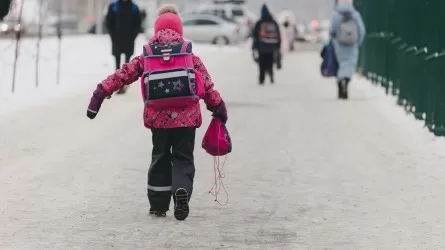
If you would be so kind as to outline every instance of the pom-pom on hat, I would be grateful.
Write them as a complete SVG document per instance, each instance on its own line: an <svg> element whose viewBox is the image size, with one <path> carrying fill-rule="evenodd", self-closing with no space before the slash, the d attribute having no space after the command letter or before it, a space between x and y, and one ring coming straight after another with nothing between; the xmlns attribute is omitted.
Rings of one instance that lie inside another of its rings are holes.
<svg viewBox="0 0 445 250"><path fill-rule="evenodd" d="M166 5L161 6L158 11L158 17L156 21L154 26L155 32L156 33L161 30L166 29L170 29L176 32L182 36L183 36L183 28L182 21L179 16L179 12L178 8L174 5L170 4L166 4Z"/></svg>

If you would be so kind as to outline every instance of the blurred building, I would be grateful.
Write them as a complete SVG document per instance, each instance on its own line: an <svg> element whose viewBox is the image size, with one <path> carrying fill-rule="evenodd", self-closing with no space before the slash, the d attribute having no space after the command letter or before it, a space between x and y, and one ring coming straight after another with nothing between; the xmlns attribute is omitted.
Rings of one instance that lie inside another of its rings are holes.
<svg viewBox="0 0 445 250"><path fill-rule="evenodd" d="M88 31L96 22L97 18L102 21L106 13L106 8L113 0L12 0L11 11L7 17L11 19L17 18L23 5L23 21L29 30L34 30L38 27L39 21L43 21L44 25L48 26L48 30L54 29L54 23L61 17L64 28L83 33ZM329 19L334 5L335 0L246 0L248 8L255 13L260 14L261 5L266 2L276 16L281 10L288 9L294 12L298 22L309 22L315 19L321 20L325 19ZM140 8L145 10L148 16L146 27L150 25L156 17L156 10L158 5L166 3L172 3L177 5L181 11L188 11L192 10L203 3L212 3L214 0L132 0L141 7ZM40 16L45 17L40 20Z"/></svg>

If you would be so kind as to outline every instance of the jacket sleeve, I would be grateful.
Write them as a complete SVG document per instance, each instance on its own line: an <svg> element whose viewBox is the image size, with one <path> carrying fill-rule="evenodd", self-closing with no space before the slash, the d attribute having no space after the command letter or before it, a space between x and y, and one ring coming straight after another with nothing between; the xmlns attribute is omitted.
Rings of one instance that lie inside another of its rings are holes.
<svg viewBox="0 0 445 250"><path fill-rule="evenodd" d="M135 5L137 10L135 14L134 15L134 33L135 31L134 37L137 37L138 35L142 30L142 18L141 13L139 8Z"/></svg>
<svg viewBox="0 0 445 250"><path fill-rule="evenodd" d="M255 25L253 29L252 30L252 50L258 49L259 35L258 37L260 22L259 20Z"/></svg>
<svg viewBox="0 0 445 250"><path fill-rule="evenodd" d="M336 32L340 23L340 16L338 12L334 12L332 16L330 28L329 30L329 34L331 39L335 38L336 34Z"/></svg>
<svg viewBox="0 0 445 250"><path fill-rule="evenodd" d="M130 85L141 77L143 73L143 56L137 56L132 60L128 63L123 64L122 67L102 81L101 84L106 93L109 95L113 94L116 91L120 89L125 85Z"/></svg>
<svg viewBox="0 0 445 250"><path fill-rule="evenodd" d="M198 56L194 55L193 57L193 61L195 72L196 73L200 74L203 81L205 92L203 99L209 111L213 111L222 101L222 99L219 92L215 89L214 88L214 83L213 83L209 73L201 60Z"/></svg>
<svg viewBox="0 0 445 250"><path fill-rule="evenodd" d="M357 13L356 16L356 21L358 25L359 31L359 44L362 44L366 36L366 30L363 19L359 13Z"/></svg>
<svg viewBox="0 0 445 250"><path fill-rule="evenodd" d="M280 50L282 41L281 37L282 39L281 34L280 26L275 20L275 24L277 28L278 34L278 47Z"/></svg>
<svg viewBox="0 0 445 250"><path fill-rule="evenodd" d="M110 4L108 8L108 11L106 17L106 26L111 37L114 33L115 29L115 19L116 19L114 11L112 9L112 4Z"/></svg>

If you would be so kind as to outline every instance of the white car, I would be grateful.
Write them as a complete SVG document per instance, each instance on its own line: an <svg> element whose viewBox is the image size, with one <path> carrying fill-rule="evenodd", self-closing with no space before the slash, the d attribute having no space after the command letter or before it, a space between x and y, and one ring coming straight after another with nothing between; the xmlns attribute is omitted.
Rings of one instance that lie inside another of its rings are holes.
<svg viewBox="0 0 445 250"><path fill-rule="evenodd" d="M183 27L184 37L193 41L198 42L217 44L224 45L240 43L243 39L240 32L240 25L234 21L228 20L214 15L204 14L188 14L184 15L180 15L183 22Z"/></svg>
<svg viewBox="0 0 445 250"><path fill-rule="evenodd" d="M258 18L252 11L250 11L244 3L231 3L231 1L226 1L220 2L216 1L212 4L201 4L197 9L193 11L193 13L204 14L210 14L219 16L226 19L230 19L235 21L240 24L240 32L244 38L249 37L251 34L254 25Z"/></svg>

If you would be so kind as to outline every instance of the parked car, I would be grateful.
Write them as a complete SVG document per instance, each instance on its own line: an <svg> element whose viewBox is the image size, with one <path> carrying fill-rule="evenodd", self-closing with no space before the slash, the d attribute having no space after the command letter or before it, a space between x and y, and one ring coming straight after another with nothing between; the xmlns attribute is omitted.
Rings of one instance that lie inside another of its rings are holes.
<svg viewBox="0 0 445 250"><path fill-rule="evenodd" d="M305 24L301 23L297 25L296 26L296 38L295 36L296 41L301 42L307 42L306 37L307 29Z"/></svg>
<svg viewBox="0 0 445 250"><path fill-rule="evenodd" d="M240 25L236 22L232 20L222 18L218 16L207 14L186 14L181 17L183 23L184 37L193 41L200 42L216 44L234 44L239 42L243 40L240 31Z"/></svg>
<svg viewBox="0 0 445 250"><path fill-rule="evenodd" d="M246 7L245 1L241 0L214 0L213 4L202 4L195 10L191 13L200 14L209 14L216 15L222 18L227 19L233 20L240 24L240 31L241 35L245 38L249 37L257 19L257 16L251 11Z"/></svg>
<svg viewBox="0 0 445 250"><path fill-rule="evenodd" d="M8 35L15 34L19 32L24 33L25 31L23 23L21 25L18 20L13 19L9 19L5 18L3 22L0 22L0 35Z"/></svg>

